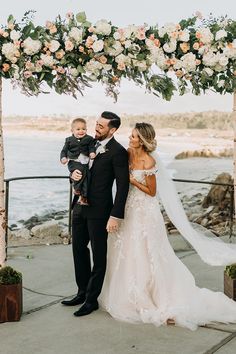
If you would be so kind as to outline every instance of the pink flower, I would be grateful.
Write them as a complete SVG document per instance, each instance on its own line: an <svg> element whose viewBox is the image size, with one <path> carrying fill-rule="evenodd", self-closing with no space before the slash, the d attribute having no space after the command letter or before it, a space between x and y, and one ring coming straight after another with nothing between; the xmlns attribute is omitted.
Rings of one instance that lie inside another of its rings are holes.
<svg viewBox="0 0 236 354"><path fill-rule="evenodd" d="M70 40L66 40L65 45L65 50L68 51L72 51L74 49L74 45Z"/></svg>
<svg viewBox="0 0 236 354"><path fill-rule="evenodd" d="M71 19L73 18L73 13L72 12L68 12L66 15L66 18Z"/></svg>
<svg viewBox="0 0 236 354"><path fill-rule="evenodd" d="M27 78L31 77L32 76L32 72L30 71L25 71L24 73L24 77Z"/></svg>
<svg viewBox="0 0 236 354"><path fill-rule="evenodd" d="M58 66L56 70L57 70L58 73L63 74L65 73L65 69L63 67L59 66Z"/></svg>

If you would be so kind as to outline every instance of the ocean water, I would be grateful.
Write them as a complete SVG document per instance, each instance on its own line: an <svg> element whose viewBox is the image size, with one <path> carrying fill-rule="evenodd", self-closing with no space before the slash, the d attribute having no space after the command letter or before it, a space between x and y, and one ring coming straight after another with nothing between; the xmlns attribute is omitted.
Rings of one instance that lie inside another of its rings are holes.
<svg viewBox="0 0 236 354"><path fill-rule="evenodd" d="M27 176L68 176L68 171L66 166L60 164L59 158L61 149L64 143L64 137L56 135L29 135L5 134L4 139L5 171L5 178L9 178ZM67 179L40 179L36 180L14 181L10 182L9 215L9 225L16 223L20 220L25 220L34 215L42 215L46 213L68 209L69 203L69 183ZM161 153L166 163L171 161L173 154L169 151ZM127 138L117 136L117 139L125 146L127 146Z"/></svg>

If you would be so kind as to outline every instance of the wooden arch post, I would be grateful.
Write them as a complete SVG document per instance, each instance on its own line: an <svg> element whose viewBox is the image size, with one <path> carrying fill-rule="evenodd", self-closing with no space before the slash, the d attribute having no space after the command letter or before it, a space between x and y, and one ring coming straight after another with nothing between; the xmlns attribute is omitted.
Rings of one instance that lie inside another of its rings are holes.
<svg viewBox="0 0 236 354"><path fill-rule="evenodd" d="M6 257L5 240L5 236L6 222L5 215L4 186L4 154L3 143L2 122L2 78L0 75L0 266L3 266L5 262Z"/></svg>

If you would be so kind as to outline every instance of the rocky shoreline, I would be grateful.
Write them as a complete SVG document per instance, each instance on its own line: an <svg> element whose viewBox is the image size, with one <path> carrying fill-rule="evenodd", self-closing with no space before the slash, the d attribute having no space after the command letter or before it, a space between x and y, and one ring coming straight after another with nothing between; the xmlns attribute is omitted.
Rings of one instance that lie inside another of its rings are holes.
<svg viewBox="0 0 236 354"><path fill-rule="evenodd" d="M217 236L224 236L230 234L230 227L232 227L233 234L236 235L236 226L232 224L231 217L231 200L230 187L213 185L207 194L202 191L190 196L180 193L182 203L190 222L196 223L210 230ZM49 213L40 216L35 215L26 220L19 220L17 224L13 224L9 226L8 241L9 246L14 246L32 244L70 244L71 238L68 228L69 221L68 210L62 210ZM215 180L216 183L221 183L232 184L232 178L230 174L226 173L221 173ZM166 226L169 234L177 231L167 216L164 210L162 210Z"/></svg>

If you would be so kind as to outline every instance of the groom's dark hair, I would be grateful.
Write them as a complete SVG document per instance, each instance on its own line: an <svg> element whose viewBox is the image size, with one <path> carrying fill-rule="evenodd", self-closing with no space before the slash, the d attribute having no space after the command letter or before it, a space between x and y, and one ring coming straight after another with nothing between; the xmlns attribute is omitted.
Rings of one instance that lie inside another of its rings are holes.
<svg viewBox="0 0 236 354"><path fill-rule="evenodd" d="M105 111L101 114L101 117L109 120L109 125L108 123L109 128L114 128L118 129L120 127L121 121L120 117L114 113L113 112Z"/></svg>

